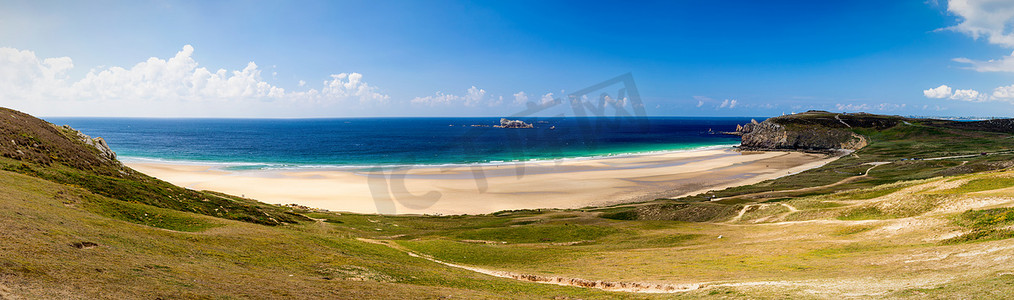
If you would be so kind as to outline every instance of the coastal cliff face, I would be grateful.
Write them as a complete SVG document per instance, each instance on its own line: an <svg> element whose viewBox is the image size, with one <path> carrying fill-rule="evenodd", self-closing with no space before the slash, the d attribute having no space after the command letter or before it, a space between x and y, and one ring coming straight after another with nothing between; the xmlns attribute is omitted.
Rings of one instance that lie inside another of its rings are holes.
<svg viewBox="0 0 1014 300"><path fill-rule="evenodd" d="M793 150L816 151L857 150L869 144L868 138L853 131L858 128L883 129L892 127L902 122L902 117L882 116L866 114L838 114L820 111L810 111L810 112L771 118L759 123L755 121L738 127L734 134L742 136L741 149L748 150Z"/></svg>

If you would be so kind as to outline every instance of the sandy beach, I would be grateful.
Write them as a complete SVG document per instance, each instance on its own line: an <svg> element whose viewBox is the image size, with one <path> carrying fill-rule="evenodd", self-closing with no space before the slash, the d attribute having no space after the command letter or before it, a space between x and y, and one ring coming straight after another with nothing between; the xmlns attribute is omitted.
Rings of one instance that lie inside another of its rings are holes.
<svg viewBox="0 0 1014 300"><path fill-rule="evenodd" d="M793 152L738 152L731 149L717 149L589 159L576 159L492 165L404 168L393 170L357 170L321 169L230 171L213 166L127 161L126 165L145 174L191 189L217 191L246 197L273 204L296 204L336 211L391 214L477 214L516 209L539 208L577 208L649 200L661 197L674 197L758 182L818 167L834 159L824 155Z"/></svg>

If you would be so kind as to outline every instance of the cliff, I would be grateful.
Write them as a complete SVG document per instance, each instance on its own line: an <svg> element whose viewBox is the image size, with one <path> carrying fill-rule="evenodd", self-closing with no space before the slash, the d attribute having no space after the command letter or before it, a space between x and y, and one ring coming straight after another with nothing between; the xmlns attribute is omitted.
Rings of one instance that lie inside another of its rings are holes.
<svg viewBox="0 0 1014 300"><path fill-rule="evenodd" d="M755 121L738 127L734 134L742 136L741 150L787 150L820 151L857 150L866 146L869 142L868 138L855 132L856 129L868 129L881 130L895 126L904 121L903 117L875 115L862 113L846 114L840 114L823 111L811 111L802 113L771 118L759 123Z"/></svg>

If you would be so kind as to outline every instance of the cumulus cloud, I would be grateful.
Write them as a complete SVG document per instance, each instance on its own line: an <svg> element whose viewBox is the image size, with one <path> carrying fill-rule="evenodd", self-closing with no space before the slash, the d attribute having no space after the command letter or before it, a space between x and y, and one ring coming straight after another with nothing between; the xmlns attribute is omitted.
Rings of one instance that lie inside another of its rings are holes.
<svg viewBox="0 0 1014 300"><path fill-rule="evenodd" d="M1003 86L995 88L992 94L992 97L999 100L1014 100L1014 85L1007 86Z"/></svg>
<svg viewBox="0 0 1014 300"><path fill-rule="evenodd" d="M935 88L928 89L923 91L924 96L928 98L935 98L939 99L951 97L952 93L952 88L946 85L942 85Z"/></svg>
<svg viewBox="0 0 1014 300"><path fill-rule="evenodd" d="M988 99L985 95L981 94L977 91L972 89L956 89L949 99L966 101L979 102L984 101Z"/></svg>
<svg viewBox="0 0 1014 300"><path fill-rule="evenodd" d="M521 105L523 105L528 102L529 98L528 96L525 92L521 91L519 92L514 94L514 104Z"/></svg>
<svg viewBox="0 0 1014 300"><path fill-rule="evenodd" d="M360 73L343 73L332 75L321 89L292 92L264 81L256 63L250 62L241 70L228 71L224 69L212 71L199 65L193 57L194 47L186 45L169 60L153 57L127 68L117 66L89 71L81 80L72 83L66 74L74 65L69 57L39 59L32 51L0 47L0 101L20 101L11 106L20 107L24 106L45 107L54 105L72 107L77 103L87 103L96 110L129 112L131 107L140 111L155 111L154 107L171 108L177 112L189 112L202 107L234 107L239 110L271 112L280 108L288 109L295 104L306 104L318 107L345 104L350 100L357 100L361 103L384 104L390 97L363 81ZM300 80L300 87L306 83Z"/></svg>
<svg viewBox="0 0 1014 300"><path fill-rule="evenodd" d="M619 99L615 99L608 95L606 95L602 98L606 105L607 105L615 107L623 107L627 105L629 101L627 97L626 97Z"/></svg>
<svg viewBox="0 0 1014 300"><path fill-rule="evenodd" d="M950 0L947 10L961 19L959 23L946 29L966 34L975 39L984 38L990 43L1007 47L1014 47L1014 32L1011 32L1011 20L1014 20L1014 2L1006 0Z"/></svg>
<svg viewBox="0 0 1014 300"><path fill-rule="evenodd" d="M727 108L731 109L736 107L738 103L738 101L734 99L730 100L731 99L725 99L719 106L718 108Z"/></svg>
<svg viewBox="0 0 1014 300"><path fill-rule="evenodd" d="M442 92L438 92L433 95L424 97L417 97L409 101L413 104L427 105L431 106L448 105L461 104L465 106L473 107L487 100L486 91L482 89L473 86L467 90L465 94L460 96L451 94L446 94ZM503 101L501 96L499 101L496 100L490 101L490 104L498 104Z"/></svg>
<svg viewBox="0 0 1014 300"><path fill-rule="evenodd" d="M357 99L361 104L372 103L387 104L390 96L376 92L377 89L362 81L363 75L358 73L341 73L332 75L332 80L324 82L324 86L320 94L326 99Z"/></svg>
<svg viewBox="0 0 1014 300"><path fill-rule="evenodd" d="M212 72L202 67L192 58L194 47L187 45L172 58L165 60L153 57L130 68L114 67L98 72L89 72L84 79L73 84L72 89L82 97L94 99L148 99L160 101L177 100L188 100L193 101L232 98L263 98L267 97L278 98L285 94L284 90L261 80L261 72L255 63L251 62L242 70L229 72L223 69Z"/></svg>
<svg viewBox="0 0 1014 300"><path fill-rule="evenodd" d="M545 94L541 97L540 101L540 105L546 106L555 104L556 102L555 97L554 99L554 94L550 92L550 93Z"/></svg>
<svg viewBox="0 0 1014 300"><path fill-rule="evenodd" d="M66 91L67 71L73 68L73 61L68 57L40 59L31 51L4 47L0 49L0 98L5 99L21 100L42 97L51 97L62 96Z"/></svg>
<svg viewBox="0 0 1014 300"><path fill-rule="evenodd" d="M1003 86L995 88L992 93L988 94L972 89L953 89L945 84L935 88L924 90L923 93L927 98L946 99L974 102L997 101L1005 101L1014 103L1014 85Z"/></svg>

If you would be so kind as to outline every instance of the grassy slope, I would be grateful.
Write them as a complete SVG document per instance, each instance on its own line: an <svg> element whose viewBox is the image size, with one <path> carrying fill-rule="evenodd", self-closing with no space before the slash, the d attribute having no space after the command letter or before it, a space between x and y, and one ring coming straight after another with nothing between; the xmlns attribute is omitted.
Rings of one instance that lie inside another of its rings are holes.
<svg viewBox="0 0 1014 300"><path fill-rule="evenodd" d="M23 113L0 107L0 169L30 175L55 182L80 186L92 192L126 202L137 203L243 221L269 225L277 225L306 219L283 208L262 204L255 201L218 196L182 188L137 172L122 165L118 162L101 156L99 150L78 139L76 132L57 126Z"/></svg>
<svg viewBox="0 0 1014 300"><path fill-rule="evenodd" d="M31 298L222 298L433 298L450 295L471 298L496 298L511 295L532 298L573 295L585 298L599 298L609 295L600 291L527 283L491 277L451 268L410 256L387 247L358 241L353 238L362 235L357 230L329 222L307 222L282 226L265 226L142 205L128 207L107 205L114 200L84 190L0 170L0 235L3 241L0 259L0 296L21 296ZM125 213L148 214L150 221L127 222L114 217ZM442 226L447 220L442 218L432 222L413 220L407 224ZM367 216L332 215L356 224L354 220L372 218ZM161 229L135 223L154 223L184 231Z"/></svg>
<svg viewBox="0 0 1014 300"><path fill-rule="evenodd" d="M451 296L461 298L607 298L736 297L759 298L820 298L844 296L944 298L1005 295L1014 292L1009 257L1014 257L1012 233L1014 173L1004 172L941 177L1004 168L1009 154L934 161L898 161L897 158L999 151L1012 145L1007 135L926 126L918 123L865 133L875 142L856 154L810 172L718 193L731 200L693 206L693 198L655 205L650 212L662 219L691 217L698 222L605 219L603 211L621 215L630 208L518 211L476 216L382 216L303 211L260 204L232 196L181 189L138 175L128 178L58 161L43 162L21 157L5 157L0 164L15 172L0 171L0 281L0 297L59 298L431 298ZM672 295L631 294L523 282L492 277L433 263L385 246L363 242L355 238L389 240L401 247L449 262L509 272L601 280L655 283L705 283L703 289ZM835 182L867 168L864 162L892 160L871 173L869 178L824 190L759 199L736 198L742 194ZM263 222L273 215L290 217L289 222ZM212 201L239 213L215 212Z"/></svg>

